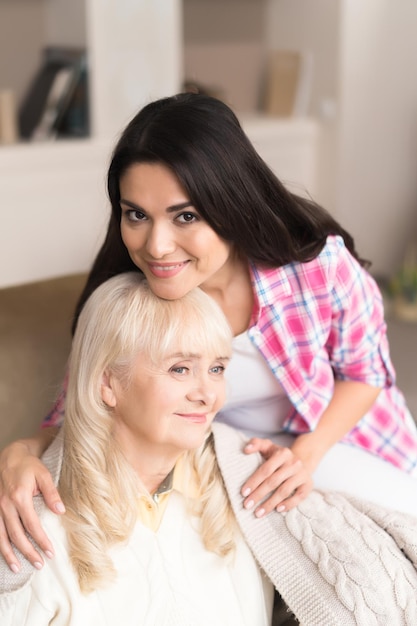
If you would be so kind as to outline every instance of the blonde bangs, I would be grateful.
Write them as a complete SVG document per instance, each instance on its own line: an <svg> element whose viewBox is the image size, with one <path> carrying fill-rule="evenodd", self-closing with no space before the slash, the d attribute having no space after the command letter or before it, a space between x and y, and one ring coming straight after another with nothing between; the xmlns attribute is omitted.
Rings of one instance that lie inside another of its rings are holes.
<svg viewBox="0 0 417 626"><path fill-rule="evenodd" d="M95 379L94 394L99 389L102 373L107 368L115 372L120 379L129 376L133 360L141 353L156 364L172 353L203 354L213 358L230 358L232 353L232 332L224 315L217 303L197 287L178 300L162 300L154 294L141 274L132 272L114 277L105 282L92 294L80 316L78 337L83 336L82 340L75 340L74 352L79 351L75 359L79 365L83 363L81 380L91 382Z"/></svg>
<svg viewBox="0 0 417 626"><path fill-rule="evenodd" d="M203 354L217 358L221 357L230 358L232 335L231 330L222 312L218 306L212 299L199 289L195 289L180 300L157 302L158 315L154 316L146 333L148 345L144 347L147 354L154 362L160 361L169 354L175 353L194 354Z"/></svg>

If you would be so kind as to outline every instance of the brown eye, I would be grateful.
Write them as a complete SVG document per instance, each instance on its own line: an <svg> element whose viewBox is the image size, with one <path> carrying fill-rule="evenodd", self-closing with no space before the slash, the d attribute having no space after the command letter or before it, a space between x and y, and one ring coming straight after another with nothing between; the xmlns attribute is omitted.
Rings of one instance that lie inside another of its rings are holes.
<svg viewBox="0 0 417 626"><path fill-rule="evenodd" d="M191 223L198 220L198 216L193 213L189 212L187 212L179 215L177 219L182 223Z"/></svg>
<svg viewBox="0 0 417 626"><path fill-rule="evenodd" d="M132 209L125 212L125 214L128 220L134 222L145 221L146 217L141 211Z"/></svg>

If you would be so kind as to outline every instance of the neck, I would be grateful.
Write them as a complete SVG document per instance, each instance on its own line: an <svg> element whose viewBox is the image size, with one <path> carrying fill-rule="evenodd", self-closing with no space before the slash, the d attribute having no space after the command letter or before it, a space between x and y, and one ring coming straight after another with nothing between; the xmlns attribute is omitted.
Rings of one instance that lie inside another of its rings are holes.
<svg viewBox="0 0 417 626"><path fill-rule="evenodd" d="M214 276L212 280L201 285L201 289L213 298L221 308L227 319L235 336L245 331L249 326L254 304L254 298L249 269L247 260L236 254L230 261L226 269L224 268Z"/></svg>
<svg viewBox="0 0 417 626"><path fill-rule="evenodd" d="M178 459L183 453L183 450L173 449L163 449L158 445L153 446L151 442L141 442L135 441L131 434L123 432L119 430L115 434L123 454L138 476L141 482L150 493L154 493L175 466Z"/></svg>
<svg viewBox="0 0 417 626"><path fill-rule="evenodd" d="M139 477L142 483L151 494L155 492L175 466L180 454L158 456L154 454L149 454L145 455L141 452L136 454L134 459L127 458Z"/></svg>
<svg viewBox="0 0 417 626"><path fill-rule="evenodd" d="M230 256L226 264L220 269L207 281L200 285L200 288L213 298L217 300L227 299L230 290L238 279L250 282L248 263L246 259L236 252L231 252Z"/></svg>
<svg viewBox="0 0 417 626"><path fill-rule="evenodd" d="M171 473L175 466L175 462L167 472L165 469L156 473L147 473L141 472L140 477L142 484L146 487L147 491L151 494L155 493L160 486L164 483Z"/></svg>

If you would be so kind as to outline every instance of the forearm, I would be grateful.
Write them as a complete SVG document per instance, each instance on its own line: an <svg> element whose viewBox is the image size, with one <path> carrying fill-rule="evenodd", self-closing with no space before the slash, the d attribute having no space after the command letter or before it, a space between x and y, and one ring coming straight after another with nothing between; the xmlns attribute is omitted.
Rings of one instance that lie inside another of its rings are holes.
<svg viewBox="0 0 417 626"><path fill-rule="evenodd" d="M8 445L1 453L1 457L7 457L19 451L24 452L33 456L40 458L44 452L55 438L59 431L59 428L55 427L48 427L41 430L34 436L30 438L20 439Z"/></svg>
<svg viewBox="0 0 417 626"><path fill-rule="evenodd" d="M336 381L332 399L327 408L322 415L314 431L298 437L291 448L294 454L303 461L310 471L314 471L327 451L347 434L360 420L372 406L379 394L381 389L356 381Z"/></svg>

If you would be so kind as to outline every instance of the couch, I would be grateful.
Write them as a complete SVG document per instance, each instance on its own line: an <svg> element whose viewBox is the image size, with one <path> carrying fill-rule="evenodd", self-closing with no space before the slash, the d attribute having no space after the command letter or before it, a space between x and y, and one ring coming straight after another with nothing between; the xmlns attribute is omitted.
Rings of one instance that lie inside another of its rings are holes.
<svg viewBox="0 0 417 626"><path fill-rule="evenodd" d="M68 276L0 289L0 448L17 438L34 434L53 403L64 375L71 342L70 328L76 302L86 279L86 274L77 274Z"/></svg>

